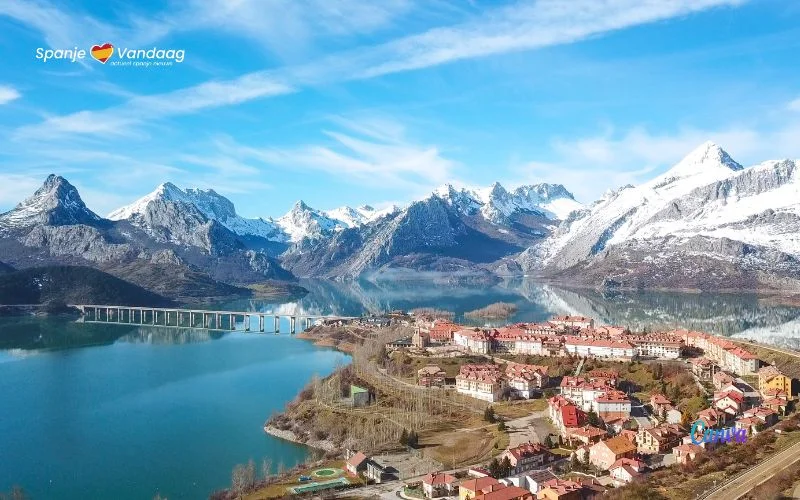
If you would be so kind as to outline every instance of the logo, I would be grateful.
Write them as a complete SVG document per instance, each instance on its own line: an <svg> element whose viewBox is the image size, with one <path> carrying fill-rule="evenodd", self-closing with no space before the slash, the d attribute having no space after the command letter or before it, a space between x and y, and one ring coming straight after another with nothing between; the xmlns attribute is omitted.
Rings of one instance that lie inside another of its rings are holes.
<svg viewBox="0 0 800 500"><path fill-rule="evenodd" d="M110 66L155 67L173 66L183 62L185 57L185 49L178 49L153 47L145 49L137 48L118 47L109 42L99 45L93 45L88 52L93 58L102 64ZM53 49L37 48L35 54L36 59L46 62L54 60L68 61L72 63L83 62L87 55L87 51L76 46L72 48L60 49Z"/></svg>
<svg viewBox="0 0 800 500"><path fill-rule="evenodd" d="M733 440L738 443L745 443L747 439L747 429L736 429L732 427L717 430L711 429L706 429L706 423L700 420L696 420L691 428L690 433L692 443L698 445L702 443L727 443ZM698 431L701 437L696 438Z"/></svg>
<svg viewBox="0 0 800 500"><path fill-rule="evenodd" d="M110 43L106 42L105 44L101 45L96 45L92 46L90 52L92 56L98 61L105 64L108 60L113 54L114 46Z"/></svg>

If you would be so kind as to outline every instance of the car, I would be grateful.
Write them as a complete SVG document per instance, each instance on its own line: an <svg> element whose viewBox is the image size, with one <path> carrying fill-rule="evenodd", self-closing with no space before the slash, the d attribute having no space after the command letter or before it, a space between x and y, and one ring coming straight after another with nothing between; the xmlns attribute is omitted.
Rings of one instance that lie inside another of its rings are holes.
<svg viewBox="0 0 800 500"><path fill-rule="evenodd" d="M299 481L302 482L312 481L310 480L312 479L310 476L302 475L299 477Z"/></svg>

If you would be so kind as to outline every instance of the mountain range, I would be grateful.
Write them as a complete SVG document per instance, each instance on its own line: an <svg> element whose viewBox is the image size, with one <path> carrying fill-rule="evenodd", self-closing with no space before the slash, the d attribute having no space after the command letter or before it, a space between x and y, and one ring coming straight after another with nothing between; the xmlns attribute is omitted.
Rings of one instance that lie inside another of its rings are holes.
<svg viewBox="0 0 800 500"><path fill-rule="evenodd" d="M0 215L0 260L16 269L57 264L90 265L171 298L237 294L241 287L267 280L293 280L298 277L398 279L428 273L460 279L491 279L499 275L531 274L579 285L634 288L781 289L800 287L800 182L794 160L768 161L745 169L714 143L704 143L663 174L639 186L625 186L609 192L588 207L581 204L560 184L533 184L509 190L497 183L483 189L446 185L405 206L393 206L379 210L369 206L316 210L300 200L282 217L249 219L238 215L232 202L213 190L181 189L170 183L160 185L151 193L103 218L86 207L74 186L60 176L50 175L39 190L10 211Z"/></svg>

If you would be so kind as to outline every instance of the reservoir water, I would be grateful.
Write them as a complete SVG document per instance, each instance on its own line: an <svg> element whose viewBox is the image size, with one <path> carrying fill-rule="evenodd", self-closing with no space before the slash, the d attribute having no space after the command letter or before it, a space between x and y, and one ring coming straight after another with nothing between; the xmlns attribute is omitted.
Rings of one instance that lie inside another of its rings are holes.
<svg viewBox="0 0 800 500"><path fill-rule="evenodd" d="M315 374L324 375L349 359L345 355L286 335L205 332L130 326L79 324L66 319L0 318L0 493L20 484L32 499L66 499L91 498L148 499L158 493L169 498L205 498L213 491L229 484L232 467L253 458L257 463L266 456L289 467L305 458L309 450L265 435L260 427L270 414L281 409ZM277 302L248 300L223 305L230 309L279 313L352 315L430 306L453 311L463 321L463 313L499 301L514 303L519 308L512 321L542 321L554 314L580 314L594 317L602 322L641 328L688 327L800 349L800 308L775 299L746 294L696 294L641 292L604 293L570 290L523 280L511 280L492 285L451 285L439 282L301 282L311 293L299 300Z"/></svg>

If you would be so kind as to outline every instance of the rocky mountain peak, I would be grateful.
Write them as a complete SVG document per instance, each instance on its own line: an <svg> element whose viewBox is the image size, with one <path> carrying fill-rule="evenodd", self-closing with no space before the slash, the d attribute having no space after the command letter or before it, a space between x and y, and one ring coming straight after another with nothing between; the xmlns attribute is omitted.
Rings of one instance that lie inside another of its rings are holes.
<svg viewBox="0 0 800 500"><path fill-rule="evenodd" d="M76 188L63 177L51 174L46 179L41 187L35 191L33 195L23 201L12 210L0 216L0 225L7 227L26 227L36 225L58 226L80 224L93 225L103 220L99 216L87 208Z"/></svg>

